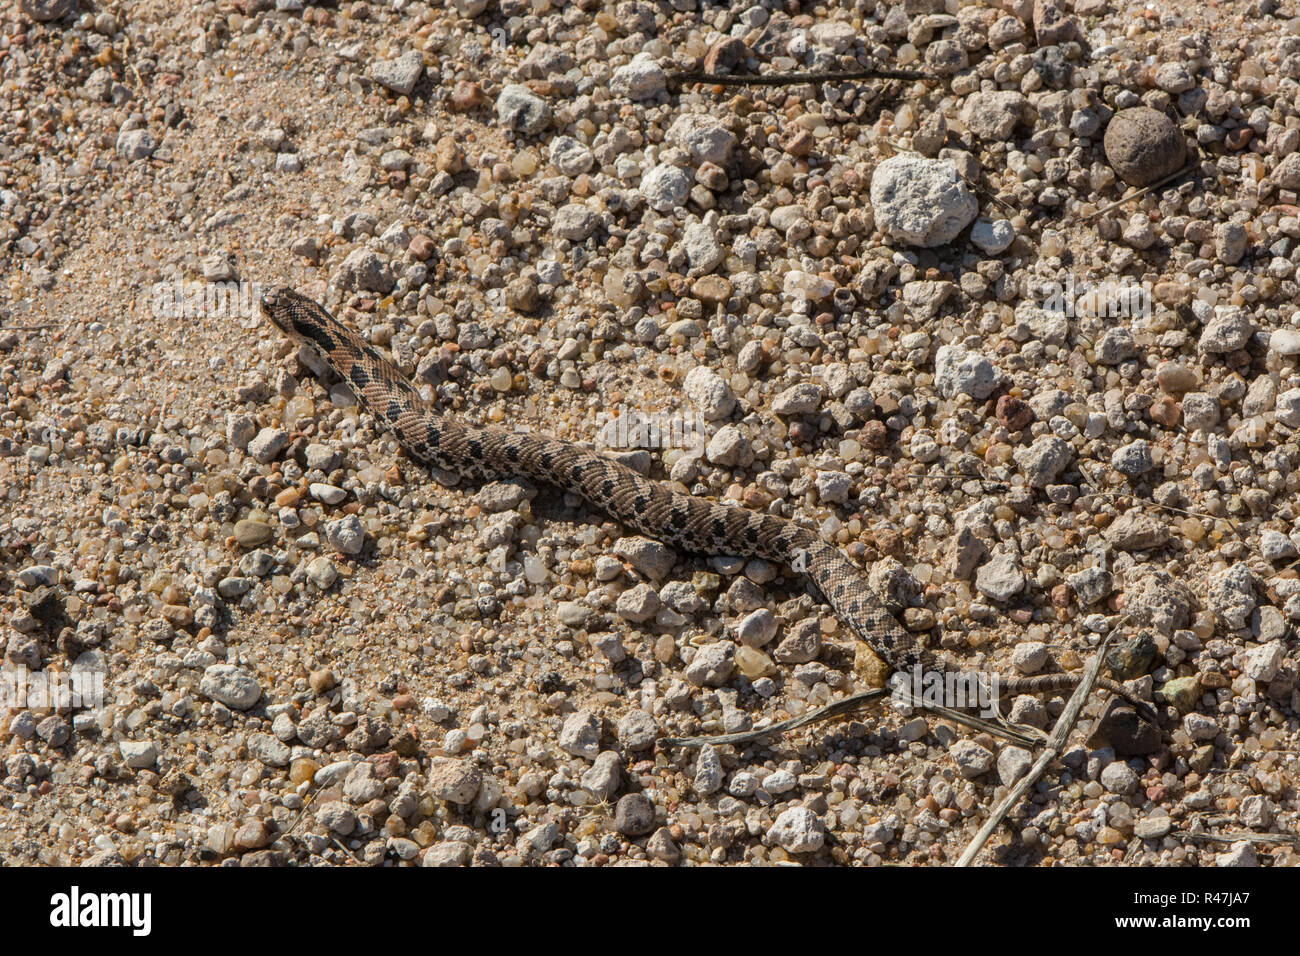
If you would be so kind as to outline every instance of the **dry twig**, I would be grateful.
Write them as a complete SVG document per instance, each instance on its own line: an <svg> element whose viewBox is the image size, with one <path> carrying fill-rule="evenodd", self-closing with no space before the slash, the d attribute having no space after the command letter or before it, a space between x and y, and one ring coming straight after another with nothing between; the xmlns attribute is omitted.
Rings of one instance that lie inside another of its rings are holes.
<svg viewBox="0 0 1300 956"><path fill-rule="evenodd" d="M969 866L1006 815L1015 804L1041 777L1051 762L1061 754L1069 735L1100 672L1107 648L1114 633L1113 629L1101 643L1080 684L1075 690L1057 721L1045 749L1027 773L1016 784L996 808L963 852L956 864L957 868Z"/></svg>

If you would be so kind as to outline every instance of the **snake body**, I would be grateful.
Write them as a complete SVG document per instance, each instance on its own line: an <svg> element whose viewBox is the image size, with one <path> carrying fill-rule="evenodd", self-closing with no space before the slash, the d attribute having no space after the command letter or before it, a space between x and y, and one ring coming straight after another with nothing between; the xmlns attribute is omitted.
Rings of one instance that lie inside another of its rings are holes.
<svg viewBox="0 0 1300 956"><path fill-rule="evenodd" d="M287 287L263 296L263 311L289 338L313 348L374 416L389 428L412 458L426 466L479 482L520 475L576 494L617 521L667 545L694 554L761 558L798 569L847 626L895 671L945 673L951 669L897 622L860 570L846 555L811 531L787 520L736 506L724 506L671 489L614 460L567 442L533 434L467 424L429 406L396 367L372 348L356 330L307 297ZM998 688L1012 694L1058 691L1076 687L1082 678L1067 673L1027 677L996 674ZM1150 717L1150 708L1116 682L1102 678L1096 685L1124 698Z"/></svg>

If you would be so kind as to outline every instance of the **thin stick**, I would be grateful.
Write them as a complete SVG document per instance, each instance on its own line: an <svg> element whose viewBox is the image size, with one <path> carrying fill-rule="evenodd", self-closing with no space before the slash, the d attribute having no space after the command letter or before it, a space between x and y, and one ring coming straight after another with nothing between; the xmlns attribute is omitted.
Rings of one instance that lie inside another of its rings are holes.
<svg viewBox="0 0 1300 956"><path fill-rule="evenodd" d="M1116 201L1096 210L1091 214L1080 219L1081 224L1122 206L1128 202L1181 177L1199 166L1202 158L1198 155L1193 161L1183 168L1160 179Z"/></svg>
<svg viewBox="0 0 1300 956"><path fill-rule="evenodd" d="M1046 770L1049 764L1060 755L1090 692L1100 672L1107 648L1114 633L1113 629L1101 643L1081 682L1072 695L1056 723L1045 749L1025 776L1021 778L1004 798L965 849L956 864L957 868L969 866L1014 804L1033 786Z"/></svg>
<svg viewBox="0 0 1300 956"><path fill-rule="evenodd" d="M1251 843L1295 843L1300 842L1300 835L1292 834L1251 834L1251 832L1227 832L1227 834L1190 834L1183 832L1183 836L1191 840L1202 840L1206 843L1240 843L1244 842Z"/></svg>
<svg viewBox="0 0 1300 956"><path fill-rule="evenodd" d="M926 78L926 74L913 71L878 69L865 69L856 71L755 74L716 74L700 71L682 72L670 74L667 78L669 82L677 84L690 83L700 83L727 86L777 86L872 79L920 80Z"/></svg>
<svg viewBox="0 0 1300 956"><path fill-rule="evenodd" d="M745 732L709 737L663 738L658 742L664 747L699 747L705 745L739 744L748 743L770 735L782 734L799 727L847 714L894 692L888 688L876 688L841 699L833 703L791 719ZM913 699L909 702L916 708L1018 744L1033 746L1042 742L1025 734L940 705L927 705Z"/></svg>
<svg viewBox="0 0 1300 956"><path fill-rule="evenodd" d="M309 807L316 795L316 792L309 792L299 811L297 816L290 827L273 842L273 844L289 838L303 818Z"/></svg>

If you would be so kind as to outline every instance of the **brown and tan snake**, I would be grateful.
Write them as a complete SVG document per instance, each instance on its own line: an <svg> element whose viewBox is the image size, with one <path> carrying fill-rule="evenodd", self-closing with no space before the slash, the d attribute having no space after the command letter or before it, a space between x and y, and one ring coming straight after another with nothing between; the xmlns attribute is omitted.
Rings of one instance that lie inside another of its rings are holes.
<svg viewBox="0 0 1300 956"><path fill-rule="evenodd" d="M723 506L669 488L612 459L557 439L464 423L429 406L394 365L372 348L354 328L333 316L314 301L287 287L263 296L262 306L269 319L292 340L313 348L377 419L386 424L416 462L479 482L520 475L575 494L627 527L687 553L760 558L797 568L851 630L896 671L946 673L951 669L899 624L869 584L866 574L837 549L813 532L784 519L735 506ZM1071 674L1051 674L1028 677L993 674L1001 691L1014 694L1060 691L1077 687L1082 678ZM1149 719L1155 718L1150 707L1115 681L1102 678L1096 685L1124 698Z"/></svg>

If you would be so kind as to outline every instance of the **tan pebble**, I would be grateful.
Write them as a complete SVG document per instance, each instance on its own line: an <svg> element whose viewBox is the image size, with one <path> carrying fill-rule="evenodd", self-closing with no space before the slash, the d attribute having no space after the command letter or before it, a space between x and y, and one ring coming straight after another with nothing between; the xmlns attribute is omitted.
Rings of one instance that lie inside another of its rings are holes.
<svg viewBox="0 0 1300 956"><path fill-rule="evenodd" d="M662 664L667 664L672 660L676 653L676 643L671 635L663 634L655 641L654 648L654 654L656 661Z"/></svg>
<svg viewBox="0 0 1300 956"><path fill-rule="evenodd" d="M272 529L266 523L249 519L243 519L236 523L232 541L243 547L249 549L255 548L269 541L273 534Z"/></svg>
<svg viewBox="0 0 1300 956"><path fill-rule="evenodd" d="M337 682L336 678L331 669L325 668L311 672L309 679L309 685L315 694L322 694L333 688Z"/></svg>
<svg viewBox="0 0 1300 956"><path fill-rule="evenodd" d="M312 780L315 774L322 767L319 763L309 758L299 758L291 763L289 778L291 783L296 786Z"/></svg>
<svg viewBox="0 0 1300 956"><path fill-rule="evenodd" d="M1153 404L1148 414L1152 420L1166 428L1173 428L1177 423L1181 414L1181 406L1173 398L1166 396Z"/></svg>
<svg viewBox="0 0 1300 956"><path fill-rule="evenodd" d="M193 621L193 610L186 605L164 605L161 610L162 617L175 626L184 627L189 626Z"/></svg>

